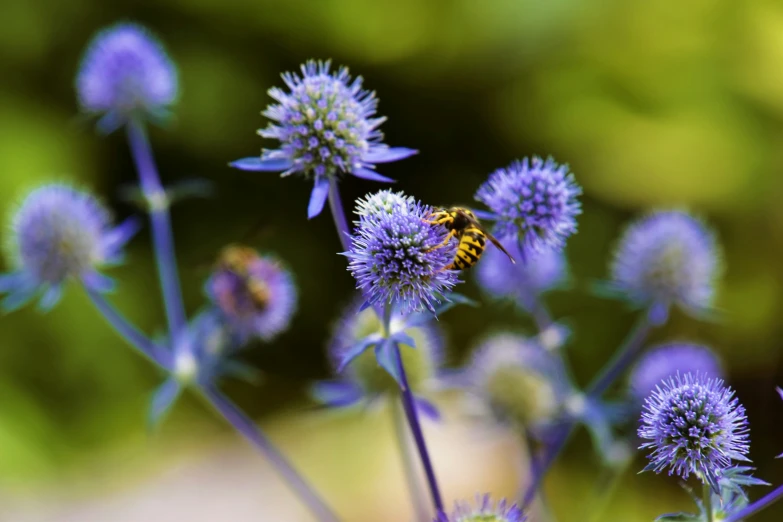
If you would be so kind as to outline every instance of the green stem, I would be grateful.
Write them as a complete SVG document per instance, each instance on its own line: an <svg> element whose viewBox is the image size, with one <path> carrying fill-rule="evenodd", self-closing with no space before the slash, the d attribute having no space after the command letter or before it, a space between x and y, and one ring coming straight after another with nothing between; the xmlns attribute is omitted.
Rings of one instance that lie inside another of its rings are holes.
<svg viewBox="0 0 783 522"><path fill-rule="evenodd" d="M713 508L712 503L712 490L710 486L705 483L702 488L702 492L704 505L707 513L707 522L714 522Z"/></svg>

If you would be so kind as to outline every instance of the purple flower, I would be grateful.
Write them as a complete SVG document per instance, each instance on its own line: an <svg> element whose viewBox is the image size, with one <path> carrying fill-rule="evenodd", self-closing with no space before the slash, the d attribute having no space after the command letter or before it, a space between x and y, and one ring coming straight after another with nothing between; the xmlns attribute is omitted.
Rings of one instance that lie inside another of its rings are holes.
<svg viewBox="0 0 783 522"><path fill-rule="evenodd" d="M455 241L447 241L449 234L444 227L428 224L427 220L432 208L423 205L410 196L385 190L358 201L356 212L359 216L350 251L344 253L350 260L348 269L357 281L357 287L363 294L368 304L390 304L402 314L425 310L435 311L434 305L444 300L446 295L458 281L458 272L445 269L453 260L456 249Z"/></svg>
<svg viewBox="0 0 783 522"><path fill-rule="evenodd" d="M0 276L0 291L8 294L1 306L7 311L19 308L38 295L43 295L38 305L43 311L52 308L60 299L64 282L70 277L76 278L89 289L98 292L107 292L113 288L113 281L98 272L99 268L121 262L123 247L137 229L137 223L131 219L116 228L112 226L110 214L92 195L63 184L48 184L29 193L13 216L8 244L11 261L15 268L13 272Z"/></svg>
<svg viewBox="0 0 783 522"><path fill-rule="evenodd" d="M712 232L700 221L686 213L678 211L658 211L632 224L622 235L611 265L612 285L634 302L646 306L654 306L666 311L673 303L681 306L685 311L696 314L707 311L712 305L715 294L715 282L721 271L719 247Z"/></svg>
<svg viewBox="0 0 783 522"><path fill-rule="evenodd" d="M104 115L98 125L102 130L109 132L124 124L129 118L138 115L160 118L165 115L167 108L176 101L178 93L178 82L176 69L159 42L142 26L129 23L121 23L100 31L93 39L85 51L76 80L76 87L80 105L85 112Z"/></svg>
<svg viewBox="0 0 783 522"><path fill-rule="evenodd" d="M206 292L215 305L222 313L227 323L238 337L244 341L254 337L269 341L288 327L297 304L297 294L291 273L276 259L261 256L251 248L231 244L222 251L218 265L206 283Z"/></svg>
<svg viewBox="0 0 783 522"><path fill-rule="evenodd" d="M495 420L529 428L541 427L554 419L571 390L559 359L533 341L522 336L508 333L491 335L477 347L466 370L466 382L472 399L477 399L476 406L491 415Z"/></svg>
<svg viewBox="0 0 783 522"><path fill-rule="evenodd" d="M658 473L669 467L669 476L674 473L686 480L692 472L703 482L717 491L717 483L723 471L732 465L732 460L749 461L746 456L749 451L749 430L744 408L734 396L734 392L719 379L710 379L702 375L688 373L682 376L678 373L676 377L667 379L646 399L638 436L647 441L639 447L653 450L648 457L650 462L644 471L652 470Z"/></svg>
<svg viewBox="0 0 783 522"><path fill-rule="evenodd" d="M298 173L315 180L308 209L308 218L316 217L322 210L328 194L330 183L342 174L350 174L357 177L382 182L394 181L374 172L375 164L396 161L416 154L415 150L404 148L390 148L382 143L383 135L377 128L385 121L385 117L376 117L377 99L374 93L362 89L362 77L351 79L347 68L341 68L334 72L330 72L330 62L308 61L301 69L301 77L295 73L284 73L282 77L289 91L274 87L268 93L277 102L262 113L273 122L258 133L263 137L280 141L279 149L264 149L260 157L244 158L230 163L235 168L253 171L282 172L282 176Z"/></svg>
<svg viewBox="0 0 783 522"><path fill-rule="evenodd" d="M630 389L637 400L642 401L647 397L652 394L656 387L666 379L675 376L678 372L683 375L687 373L700 374L706 377L723 378L723 372L721 364L717 356L707 347L695 344L678 342L660 345L653 348L640 358L630 376Z"/></svg>
<svg viewBox="0 0 783 522"><path fill-rule="evenodd" d="M562 252L546 248L538 252L521 253L519 242L507 239L502 242L511 255L525 261L514 264L510 263L507 257L498 249L490 247L485 252L477 268L476 277L479 284L490 296L497 299L508 298L512 299L523 309L530 310L538 295L563 282L567 275L566 259Z"/></svg>
<svg viewBox="0 0 783 522"><path fill-rule="evenodd" d="M517 238L533 250L551 249L560 250L565 245L565 240L577 230L576 218L581 212L581 205L577 198L582 193L567 165L559 165L551 158L544 161L536 156L531 160L525 159L511 163L508 167L496 170L479 188L475 195L476 199L488 206L492 213L483 217L496 220L494 233L501 238Z"/></svg>
<svg viewBox="0 0 783 522"><path fill-rule="evenodd" d="M524 522L526 518L521 509L515 504L509 504L504 498L496 504L492 502L490 496L487 494L482 496L477 496L475 508L466 502L456 502L454 510L450 515L441 512L432 522Z"/></svg>

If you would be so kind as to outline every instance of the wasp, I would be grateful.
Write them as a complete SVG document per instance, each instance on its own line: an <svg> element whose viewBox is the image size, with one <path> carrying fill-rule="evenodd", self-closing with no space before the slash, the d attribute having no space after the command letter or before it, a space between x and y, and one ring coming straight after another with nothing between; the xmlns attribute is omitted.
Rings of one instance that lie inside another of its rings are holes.
<svg viewBox="0 0 783 522"><path fill-rule="evenodd" d="M259 253L253 248L239 244L229 244L220 250L216 264L216 270L222 272L230 274L235 278L238 288L244 288L254 309L261 310L265 308L269 299L269 291L265 283L252 275L250 268L257 261L261 260ZM218 298L222 309L236 311L240 306L236 301L233 292L228 292Z"/></svg>
<svg viewBox="0 0 783 522"><path fill-rule="evenodd" d="M459 241L457 252L451 264L445 269L458 270L463 270L471 267L476 264L486 248L486 239L490 240L494 245L507 255L511 262L515 263L514 259L501 243L484 228L471 210L460 207L453 207L446 209L438 209L430 214L428 223L435 225L443 225L450 233L441 246L445 246L453 236Z"/></svg>

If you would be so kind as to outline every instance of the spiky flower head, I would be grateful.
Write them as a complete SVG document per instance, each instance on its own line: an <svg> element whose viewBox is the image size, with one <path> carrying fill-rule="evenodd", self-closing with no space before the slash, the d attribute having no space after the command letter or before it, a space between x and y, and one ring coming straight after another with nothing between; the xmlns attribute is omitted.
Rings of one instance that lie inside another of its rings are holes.
<svg viewBox="0 0 783 522"><path fill-rule="evenodd" d="M420 203L411 196L384 190L358 201L356 211L359 218L352 239L351 249L345 254L350 260L348 269L357 281L357 286L369 304L390 304L402 314L425 310L434 311L434 304L441 302L458 281L456 271L446 269L452 262L456 249L454 242L447 241L449 234L444 227L427 223L432 209Z"/></svg>
<svg viewBox="0 0 783 522"><path fill-rule="evenodd" d="M640 358L630 375L630 389L636 399L642 401L653 393L656 387L669 378L675 376L678 372L683 375L687 373L700 374L706 377L723 378L723 369L720 361L714 352L706 346L696 344L680 342L659 345L652 348Z"/></svg>
<svg viewBox="0 0 783 522"><path fill-rule="evenodd" d="M104 116L98 125L108 132L123 124L132 116L151 116L157 118L164 116L169 106L176 101L178 93L178 81L176 68L159 42L142 26L131 23L120 23L100 31L90 43L84 53L76 80L76 87L80 105L85 112Z"/></svg>
<svg viewBox="0 0 783 522"><path fill-rule="evenodd" d="M701 221L682 211L658 211L630 225L621 238L611 264L612 284L618 290L625 293L632 301L645 306L654 306L665 310L675 303L690 313L699 314L709 309L713 303L715 292L715 283L722 269L719 247L713 234Z"/></svg>
<svg viewBox="0 0 783 522"><path fill-rule="evenodd" d="M525 261L514 264L510 263L507 256L498 249L490 247L485 252L477 267L476 276L479 285L492 297L498 299L510 298L523 309L530 310L538 295L563 282L567 275L566 259L562 251L545 248L540 251L523 254L518 241L505 239L501 241L512 256Z"/></svg>
<svg viewBox="0 0 783 522"><path fill-rule="evenodd" d="M39 305L44 311L59 302L63 284L69 277L76 278L91 291L104 292L113 289L113 281L97 272L101 267L122 261L122 248L137 229L136 221L130 220L117 227L113 227L110 212L90 194L63 184L43 185L29 193L13 215L7 248L13 272L0 276L0 292L9 293L1 305L7 310L18 308L39 294L43 295Z"/></svg>
<svg viewBox="0 0 783 522"><path fill-rule="evenodd" d="M658 473L669 467L669 475L676 474L686 480L692 472L702 481L715 489L722 472L732 465L732 460L749 461L746 456L749 451L749 430L744 408L734 396L734 392L719 379L708 378L700 374L685 373L666 380L646 399L638 436L647 441L641 445L641 449L648 448L652 450L648 457L650 461L645 470L652 470Z"/></svg>
<svg viewBox="0 0 783 522"><path fill-rule="evenodd" d="M546 424L558 413L568 390L564 373L556 357L532 340L516 334L503 333L490 336L478 346L467 369L468 384L470 392L496 420L530 428Z"/></svg>
<svg viewBox="0 0 783 522"><path fill-rule="evenodd" d="M223 249L215 269L206 283L206 293L223 314L226 321L241 339L259 338L267 342L287 329L297 306L297 293L291 272L277 259L261 255L252 248L239 245L229 245Z"/></svg>
<svg viewBox="0 0 783 522"><path fill-rule="evenodd" d="M514 504L508 503L504 498L497 503L493 503L489 495L487 494L482 496L477 496L475 507L467 502L456 502L454 510L451 514L441 513L435 518L433 522L523 522L527 519L521 508Z"/></svg>
<svg viewBox="0 0 783 522"><path fill-rule="evenodd" d="M495 220L494 232L498 237L518 238L531 250L551 249L558 250L563 247L567 238L577 231L576 217L581 213L581 204L577 198L582 193L567 165L559 165L550 157L546 161L534 156L531 160L514 161L508 167L495 170L477 191L474 198L488 206L492 213L489 217Z"/></svg>
<svg viewBox="0 0 783 522"><path fill-rule="evenodd" d="M414 392L422 391L428 382L432 381L443 360L443 335L440 329L431 322L413 326L407 326L401 313L393 313L389 329L393 332L402 331L415 342L415 348L400 342L399 347L410 388ZM383 326L376 312L371 309L360 310L363 301L359 300L348 306L343 313L334 331L329 346L329 354L335 370L341 367L347 350L363 339L373 335L383 336ZM373 352L369 349L353 359L343 372L362 389L363 394L367 396L375 396L390 392L399 392L399 386L392 377L379 365Z"/></svg>
<svg viewBox="0 0 783 522"><path fill-rule="evenodd" d="M346 67L331 71L330 61L318 62L312 60L301 66L301 76L295 73L284 73L282 77L288 91L273 86L268 93L277 103L269 106L262 114L272 121L267 128L257 131L262 137L280 141L279 149L264 149L260 157L245 158L233 162L232 166L244 170L280 172L285 176L296 173L315 180L307 215L312 218L321 212L328 192L330 181L343 174L349 174L361 178L384 182L393 181L375 172L375 164L395 161L414 155L416 151L405 148L390 148L382 143L383 136L378 128L387 118L375 117L378 101L374 93L362 89L362 77L352 79Z"/></svg>

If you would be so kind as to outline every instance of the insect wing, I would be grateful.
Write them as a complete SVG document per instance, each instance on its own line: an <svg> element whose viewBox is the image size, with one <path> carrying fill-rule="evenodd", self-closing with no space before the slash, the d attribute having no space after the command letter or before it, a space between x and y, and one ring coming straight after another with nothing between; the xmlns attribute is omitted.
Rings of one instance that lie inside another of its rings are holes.
<svg viewBox="0 0 783 522"><path fill-rule="evenodd" d="M517 264L516 263L513 257L499 241L490 233L486 229L478 220L472 217L462 210L458 210L459 214L467 220L474 226L480 230L495 246L508 256L508 257L513 264Z"/></svg>

